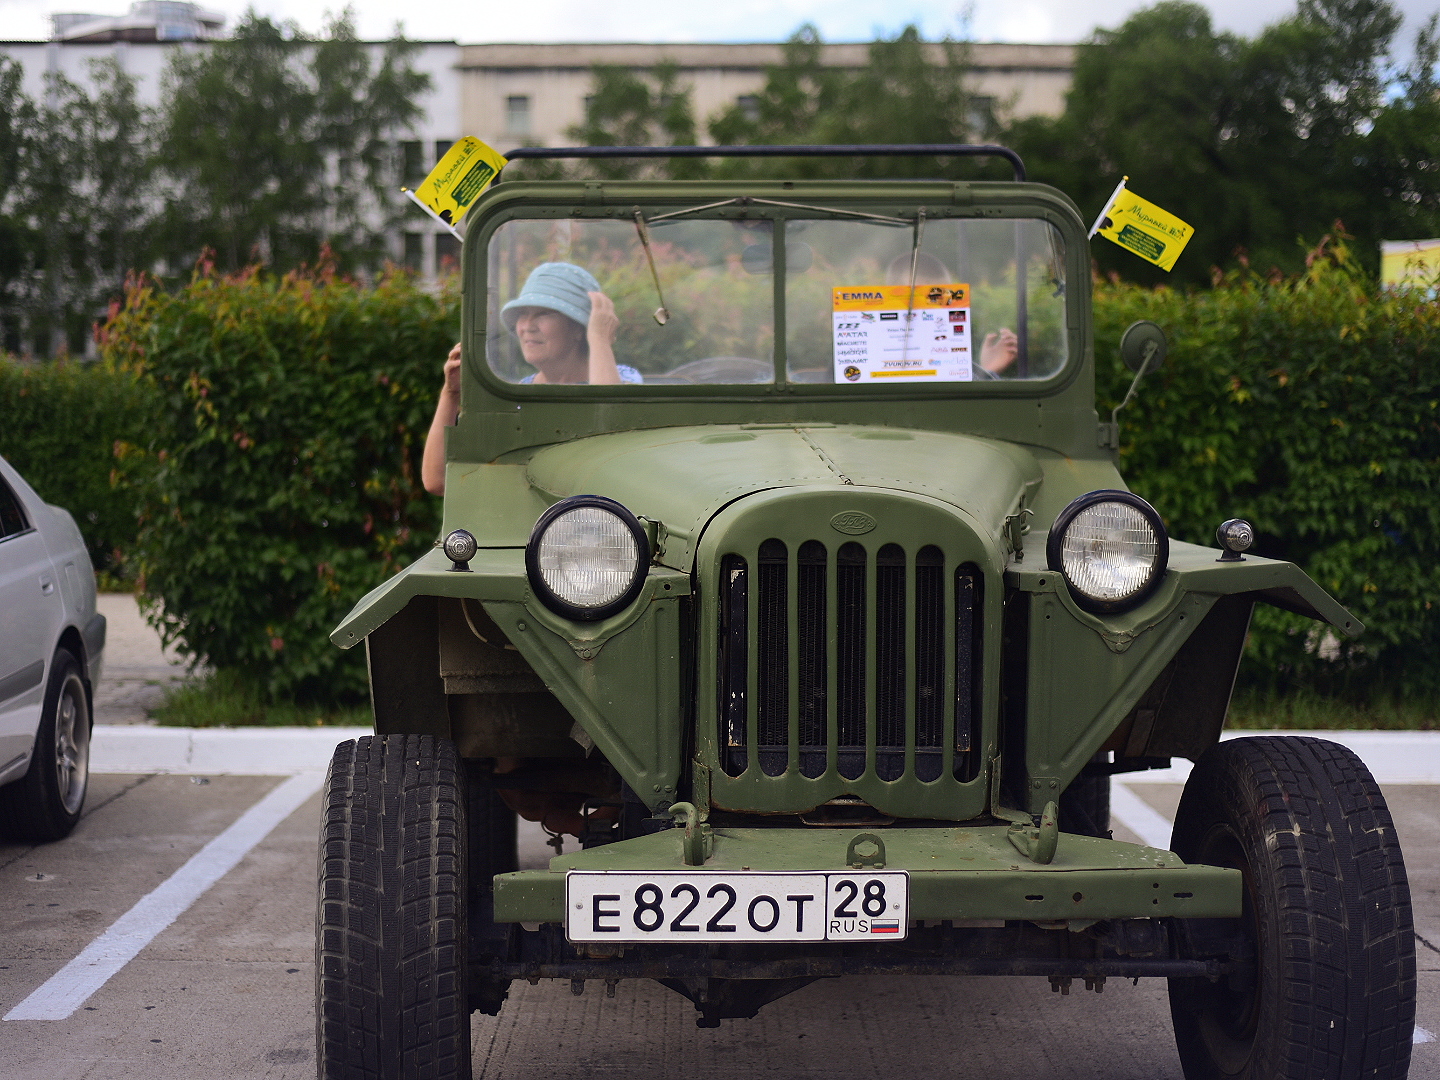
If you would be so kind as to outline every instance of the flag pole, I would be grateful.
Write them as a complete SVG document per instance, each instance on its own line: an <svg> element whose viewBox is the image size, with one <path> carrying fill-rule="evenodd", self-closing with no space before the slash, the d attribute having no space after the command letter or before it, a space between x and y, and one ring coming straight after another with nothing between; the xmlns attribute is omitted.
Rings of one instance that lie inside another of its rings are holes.
<svg viewBox="0 0 1440 1080"><path fill-rule="evenodd" d="M413 202L437 222L448 230L455 238L463 243L464 237L451 223L445 221L428 206L408 187L402 187L401 191Z"/></svg>
<svg viewBox="0 0 1440 1080"><path fill-rule="evenodd" d="M1088 234L1086 239L1093 239L1109 211L1129 180L1126 174L1117 185L1097 217Z"/></svg>

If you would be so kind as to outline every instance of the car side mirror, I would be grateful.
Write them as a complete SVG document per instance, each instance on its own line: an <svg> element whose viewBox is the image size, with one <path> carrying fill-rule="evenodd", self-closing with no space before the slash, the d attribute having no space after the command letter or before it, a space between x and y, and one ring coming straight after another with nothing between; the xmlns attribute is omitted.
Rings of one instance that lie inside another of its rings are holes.
<svg viewBox="0 0 1440 1080"><path fill-rule="evenodd" d="M1130 325L1123 334L1120 345L1120 354L1123 363L1137 378L1160 367L1168 353L1168 340L1162 328L1155 323L1147 320L1140 320Z"/></svg>
<svg viewBox="0 0 1440 1080"><path fill-rule="evenodd" d="M1168 352L1168 340L1162 328L1149 320L1140 320L1130 325L1121 337L1120 352L1122 361L1134 376L1125 397L1112 411L1110 422L1099 424L1098 441L1101 448L1118 451L1119 447L1118 413L1133 400L1140 380L1146 373L1157 370L1163 362Z"/></svg>

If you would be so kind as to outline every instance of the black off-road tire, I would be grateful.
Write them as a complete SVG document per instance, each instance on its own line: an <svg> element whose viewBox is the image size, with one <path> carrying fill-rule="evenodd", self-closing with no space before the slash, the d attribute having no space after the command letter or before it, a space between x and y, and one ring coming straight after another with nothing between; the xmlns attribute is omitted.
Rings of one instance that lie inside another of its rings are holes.
<svg viewBox="0 0 1440 1080"><path fill-rule="evenodd" d="M1235 867L1246 875L1245 915L1225 929L1255 960L1250 976L1170 980L1170 1001L1179 1055L1188 1080L1405 1080L1410 1062L1416 991L1413 923L1406 872L1389 811L1377 784L1362 762L1346 747L1314 738L1266 737L1221 742L1202 755L1185 787L1176 818L1173 848L1185 861ZM1197 925L1191 940L1205 940L1207 930Z"/></svg>
<svg viewBox="0 0 1440 1080"><path fill-rule="evenodd" d="M10 839L25 843L53 842L68 836L80 819L88 787L89 771L89 750L92 722L90 699L78 660L66 648L59 648L53 657L31 760L26 775L0 789L0 830Z"/></svg>
<svg viewBox="0 0 1440 1080"><path fill-rule="evenodd" d="M1104 838L1110 837L1110 802L1111 778L1107 775L1086 776L1082 775L1073 780L1061 795L1059 802L1060 817L1059 822L1061 829L1067 832Z"/></svg>
<svg viewBox="0 0 1440 1080"><path fill-rule="evenodd" d="M366 736L336 747L325 789L321 836L316 956L317 1002L317 1073L324 1080L470 1080L471 1048L467 982L466 782L453 742L429 736Z"/></svg>

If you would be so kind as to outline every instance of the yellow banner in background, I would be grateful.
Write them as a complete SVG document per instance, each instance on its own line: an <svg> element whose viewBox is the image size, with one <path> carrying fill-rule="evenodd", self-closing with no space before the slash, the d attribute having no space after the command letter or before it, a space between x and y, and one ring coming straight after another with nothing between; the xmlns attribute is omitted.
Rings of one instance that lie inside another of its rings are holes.
<svg viewBox="0 0 1440 1080"><path fill-rule="evenodd" d="M1434 289L1440 281L1440 238L1402 241L1381 241L1381 254L1382 285L1389 287L1412 287Z"/></svg>
<svg viewBox="0 0 1440 1080"><path fill-rule="evenodd" d="M1179 218L1129 191L1122 183L1100 221L1096 233L1169 272L1194 232L1194 228Z"/></svg>
<svg viewBox="0 0 1440 1080"><path fill-rule="evenodd" d="M453 226L458 224L478 196L497 176L507 162L504 156L477 138L465 137L455 143L415 191L419 201L443 221Z"/></svg>

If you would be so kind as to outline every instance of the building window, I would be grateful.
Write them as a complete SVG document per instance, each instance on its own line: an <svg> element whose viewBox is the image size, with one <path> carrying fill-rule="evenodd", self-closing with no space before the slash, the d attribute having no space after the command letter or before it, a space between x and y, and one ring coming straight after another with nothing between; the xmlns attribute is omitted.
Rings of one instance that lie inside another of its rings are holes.
<svg viewBox="0 0 1440 1080"><path fill-rule="evenodd" d="M529 96L523 95L514 95L506 97L506 134L514 136L527 136L531 134L531 100Z"/></svg>
<svg viewBox="0 0 1440 1080"><path fill-rule="evenodd" d="M423 271L423 245L424 239L422 234L406 232L404 236L404 244L403 265L408 269L414 272L419 273Z"/></svg>
<svg viewBox="0 0 1440 1080"><path fill-rule="evenodd" d="M435 143L435 164L441 160L454 144L454 140L437 140Z"/></svg>
<svg viewBox="0 0 1440 1080"><path fill-rule="evenodd" d="M758 121L760 117L759 96L751 94L737 96L736 104L740 113L747 121L754 122Z"/></svg>
<svg viewBox="0 0 1440 1080"><path fill-rule="evenodd" d="M414 188L423 180L428 171L423 156L423 143L419 141L405 141L400 144L402 181L406 186Z"/></svg>
<svg viewBox="0 0 1440 1080"><path fill-rule="evenodd" d="M435 233L435 273L440 276L457 272L460 265L461 243L454 235L447 233Z"/></svg>

